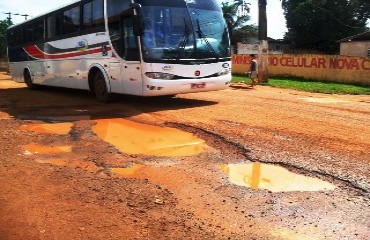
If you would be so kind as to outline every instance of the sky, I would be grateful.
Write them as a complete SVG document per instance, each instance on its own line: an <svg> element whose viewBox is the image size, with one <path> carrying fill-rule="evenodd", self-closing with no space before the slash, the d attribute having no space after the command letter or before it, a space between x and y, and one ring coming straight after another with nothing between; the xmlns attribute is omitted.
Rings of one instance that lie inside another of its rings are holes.
<svg viewBox="0 0 370 240"><path fill-rule="evenodd" d="M12 0L4 1L6 0L1 0L0 5L0 20L3 20L7 18L7 15L2 12L7 12L18 13L22 15L27 14L33 17L37 16L46 12L59 8L59 7L76 1L72 0L60 0L56 1L50 0ZM268 36L272 38L279 39L283 38L285 32L287 31L280 0L268 0L267 10L268 32ZM245 0L250 3L250 12L251 20L246 24L258 24L258 0ZM14 23L19 23L24 21L24 17L12 15L12 19ZM227 2L227 0L218 0L218 2Z"/></svg>
<svg viewBox="0 0 370 240"><path fill-rule="evenodd" d="M281 5L281 1L279 0L267 0L267 27L268 37L270 37L276 39L281 39L285 36L284 35L286 31L287 33L286 22ZM253 24L258 25L258 0L247 0L245 1L250 3L250 11L249 16L250 14L251 20L246 24ZM226 2L228 1L224 0L222 1Z"/></svg>

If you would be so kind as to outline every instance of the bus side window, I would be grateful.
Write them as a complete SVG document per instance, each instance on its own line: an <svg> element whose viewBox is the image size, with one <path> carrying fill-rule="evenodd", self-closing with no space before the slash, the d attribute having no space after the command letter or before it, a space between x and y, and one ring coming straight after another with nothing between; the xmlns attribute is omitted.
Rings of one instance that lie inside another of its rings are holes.
<svg viewBox="0 0 370 240"><path fill-rule="evenodd" d="M95 0L91 3L93 4L92 15L92 24L94 28L100 27L104 27L105 26L104 21L104 4L103 0Z"/></svg>
<svg viewBox="0 0 370 240"><path fill-rule="evenodd" d="M94 0L83 5L83 28L84 30L96 28L104 27L104 15L103 0Z"/></svg>
<svg viewBox="0 0 370 240"><path fill-rule="evenodd" d="M25 43L29 43L33 41L34 32L33 31L32 25L27 25L23 27L23 42Z"/></svg>
<svg viewBox="0 0 370 240"><path fill-rule="evenodd" d="M78 32L80 28L80 7L78 6L67 10L63 12L62 33L63 34L69 34Z"/></svg>
<svg viewBox="0 0 370 240"><path fill-rule="evenodd" d="M92 27L92 2L89 2L83 5L83 28L84 30L88 29Z"/></svg>
<svg viewBox="0 0 370 240"><path fill-rule="evenodd" d="M126 55L125 46L124 34L123 27L122 15L125 11L126 10L130 8L129 5L132 2L128 0L121 1L123 0L107 0L107 7L108 23L109 33L113 48L120 57L124 59Z"/></svg>
<svg viewBox="0 0 370 240"><path fill-rule="evenodd" d="M22 28L18 28L14 30L14 45L18 45L22 43L23 39Z"/></svg>
<svg viewBox="0 0 370 240"><path fill-rule="evenodd" d="M116 23L111 23L110 27L110 31L111 41L113 46L117 53L120 57L123 57L124 53L123 41L122 34L120 31L119 26L119 22L114 22Z"/></svg>
<svg viewBox="0 0 370 240"><path fill-rule="evenodd" d="M137 38L134 33L134 19L133 15L128 17L124 17L122 21L123 23L123 31L124 43L125 59L129 61L139 61L140 59L139 54L139 50L137 42Z"/></svg>
<svg viewBox="0 0 370 240"><path fill-rule="evenodd" d="M34 41L40 41L44 40L44 20L39 20L41 21L35 22L37 23L33 25L34 31Z"/></svg>
<svg viewBox="0 0 370 240"><path fill-rule="evenodd" d="M48 17L47 16L46 23L46 38L49 39L54 38L60 35L60 27L61 23L60 16L59 14L54 14Z"/></svg>
<svg viewBox="0 0 370 240"><path fill-rule="evenodd" d="M107 7L108 21L111 21L111 18L114 18L119 15L126 10L130 8L129 4L132 2L128 0L107 0Z"/></svg>

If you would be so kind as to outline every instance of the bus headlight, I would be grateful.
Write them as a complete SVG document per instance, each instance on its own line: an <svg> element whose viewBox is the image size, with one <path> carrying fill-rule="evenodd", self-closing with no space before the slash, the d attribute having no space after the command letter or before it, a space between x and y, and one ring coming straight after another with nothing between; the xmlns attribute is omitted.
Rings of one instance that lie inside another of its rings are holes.
<svg viewBox="0 0 370 240"><path fill-rule="evenodd" d="M144 74L149 78L156 79L160 79L169 80L174 79L175 75L166 73L156 72L148 72Z"/></svg>
<svg viewBox="0 0 370 240"><path fill-rule="evenodd" d="M230 73L230 69L224 69L216 74L219 76L226 75Z"/></svg>

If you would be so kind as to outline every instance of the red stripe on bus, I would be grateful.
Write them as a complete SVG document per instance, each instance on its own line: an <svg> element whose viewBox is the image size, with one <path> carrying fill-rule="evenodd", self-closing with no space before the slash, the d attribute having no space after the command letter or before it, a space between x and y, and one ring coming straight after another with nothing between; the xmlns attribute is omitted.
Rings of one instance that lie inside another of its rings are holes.
<svg viewBox="0 0 370 240"><path fill-rule="evenodd" d="M92 49L85 51L78 51L69 53L57 54L49 54L42 52L36 45L32 45L30 46L24 47L24 49L31 57L39 59L58 59L69 58L79 56L93 54L100 53L104 50L101 48ZM109 47L107 47L107 51L109 51L112 49Z"/></svg>

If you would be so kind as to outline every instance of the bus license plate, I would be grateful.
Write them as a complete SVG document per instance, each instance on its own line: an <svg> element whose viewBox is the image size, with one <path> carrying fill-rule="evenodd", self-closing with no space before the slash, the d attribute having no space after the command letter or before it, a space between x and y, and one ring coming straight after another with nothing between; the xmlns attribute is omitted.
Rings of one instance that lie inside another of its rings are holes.
<svg viewBox="0 0 370 240"><path fill-rule="evenodd" d="M198 89L205 88L206 87L206 83L192 83L191 85L191 89Z"/></svg>

